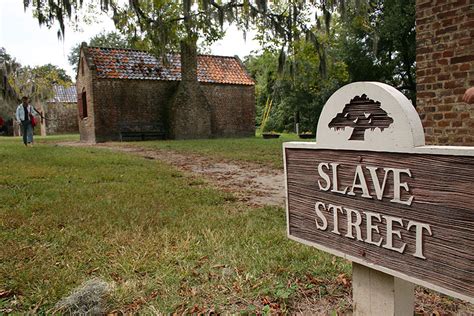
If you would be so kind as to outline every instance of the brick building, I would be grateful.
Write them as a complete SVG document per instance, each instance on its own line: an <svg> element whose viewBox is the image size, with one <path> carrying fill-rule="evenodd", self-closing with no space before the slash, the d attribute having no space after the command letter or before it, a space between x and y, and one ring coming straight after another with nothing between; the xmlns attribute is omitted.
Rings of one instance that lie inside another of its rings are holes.
<svg viewBox="0 0 474 316"><path fill-rule="evenodd" d="M427 144L452 145L474 145L474 106L466 104L462 100L463 95L467 88L474 86L474 3L470 0L416 0L417 72L417 109L421 117L425 132Z"/></svg>
<svg viewBox="0 0 474 316"><path fill-rule="evenodd" d="M180 54L170 54L165 62L146 52L136 50L89 47L83 43L81 49L76 86L78 95L79 127L82 141L95 142L133 138L193 138L251 136L255 131L255 101L254 82L248 74L238 58L191 54L181 62ZM197 67L184 67L182 74L181 63L189 65L196 63Z"/></svg>
<svg viewBox="0 0 474 316"><path fill-rule="evenodd" d="M42 111L46 120L42 122L42 134L49 135L60 134L77 133L79 132L77 111L77 99L76 86L74 85L67 87L56 85L54 87L54 97L46 101L42 106Z"/></svg>

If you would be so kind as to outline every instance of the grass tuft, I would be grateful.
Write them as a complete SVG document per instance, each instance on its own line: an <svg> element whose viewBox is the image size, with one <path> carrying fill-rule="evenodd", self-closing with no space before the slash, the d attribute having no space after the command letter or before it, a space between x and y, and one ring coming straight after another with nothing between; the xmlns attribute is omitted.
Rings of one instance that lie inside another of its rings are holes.
<svg viewBox="0 0 474 316"><path fill-rule="evenodd" d="M83 283L80 287L76 289L68 296L62 299L54 306L54 312L57 313L72 315L102 315L106 313L104 298L110 292L110 287L108 283L98 278L94 278Z"/></svg>

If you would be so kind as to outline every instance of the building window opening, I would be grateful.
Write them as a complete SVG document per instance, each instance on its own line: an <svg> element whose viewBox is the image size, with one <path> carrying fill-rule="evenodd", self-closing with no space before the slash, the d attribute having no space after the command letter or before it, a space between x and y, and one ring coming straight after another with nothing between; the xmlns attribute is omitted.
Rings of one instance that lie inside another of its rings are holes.
<svg viewBox="0 0 474 316"><path fill-rule="evenodd" d="M82 103L82 117L84 118L88 116L87 107L87 97L85 89L83 89L81 97Z"/></svg>

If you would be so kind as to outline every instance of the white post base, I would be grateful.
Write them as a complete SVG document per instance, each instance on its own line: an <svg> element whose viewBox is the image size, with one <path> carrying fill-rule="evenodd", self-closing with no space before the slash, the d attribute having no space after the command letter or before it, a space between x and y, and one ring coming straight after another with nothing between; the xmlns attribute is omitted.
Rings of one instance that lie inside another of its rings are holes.
<svg viewBox="0 0 474 316"><path fill-rule="evenodd" d="M376 270L372 269L356 263L352 263L353 274L352 278L353 296L353 314L356 316L383 315L406 316L412 316L414 312L414 284Z"/></svg>

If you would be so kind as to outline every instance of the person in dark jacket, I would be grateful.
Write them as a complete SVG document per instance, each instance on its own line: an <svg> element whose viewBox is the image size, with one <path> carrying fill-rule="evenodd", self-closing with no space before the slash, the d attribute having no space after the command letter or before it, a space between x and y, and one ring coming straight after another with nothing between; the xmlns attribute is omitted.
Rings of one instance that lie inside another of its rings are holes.
<svg viewBox="0 0 474 316"><path fill-rule="evenodd" d="M33 133L32 116L36 114L36 116L40 114L35 110L33 106L30 105L28 101L28 97L24 96L22 99L22 103L17 107L16 114L16 118L17 122L21 125L21 130L25 146L33 146Z"/></svg>

